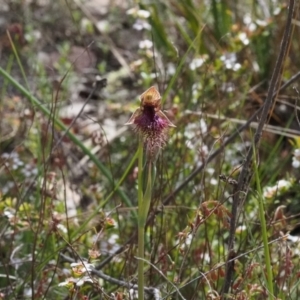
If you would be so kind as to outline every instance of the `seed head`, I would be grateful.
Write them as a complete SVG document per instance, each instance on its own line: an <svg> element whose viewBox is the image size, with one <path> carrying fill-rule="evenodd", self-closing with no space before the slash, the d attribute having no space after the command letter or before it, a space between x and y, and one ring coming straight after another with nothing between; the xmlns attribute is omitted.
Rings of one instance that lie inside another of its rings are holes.
<svg viewBox="0 0 300 300"><path fill-rule="evenodd" d="M145 144L146 150L147 155L150 160L154 160L159 152L159 151L165 144L167 139L167 135L169 127L176 127L167 117L161 110L161 97L157 89L153 86L146 90L140 97L141 103L140 107L135 111L129 120L125 125L135 125L135 130L141 134L143 138Z"/></svg>

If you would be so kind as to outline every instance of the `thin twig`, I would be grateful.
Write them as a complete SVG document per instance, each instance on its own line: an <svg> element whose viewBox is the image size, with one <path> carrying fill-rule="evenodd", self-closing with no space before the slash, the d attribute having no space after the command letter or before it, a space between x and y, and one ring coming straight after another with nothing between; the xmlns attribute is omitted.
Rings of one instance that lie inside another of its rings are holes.
<svg viewBox="0 0 300 300"><path fill-rule="evenodd" d="M225 281L222 290L222 297L226 298L226 294L229 292L234 272L234 260L231 259L235 257L234 250L234 242L237 222L240 209L247 194L252 174L252 169L251 165L252 163L253 149L251 146L239 176L238 181L233 198L229 236L228 247L228 263L226 264ZM294 0L290 0L289 5L287 20L280 48L279 53L269 86L265 103L262 107L262 111L256 132L254 136L253 147L258 150L259 146L263 128L267 120L269 111L272 105L276 89L287 52L291 34L293 13L294 13Z"/></svg>

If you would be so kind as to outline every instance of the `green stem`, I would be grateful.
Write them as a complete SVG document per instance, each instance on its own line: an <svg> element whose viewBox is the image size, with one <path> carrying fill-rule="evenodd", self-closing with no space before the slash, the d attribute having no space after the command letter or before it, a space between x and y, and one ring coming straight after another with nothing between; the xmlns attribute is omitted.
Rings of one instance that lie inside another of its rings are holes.
<svg viewBox="0 0 300 300"><path fill-rule="evenodd" d="M144 226L140 223L142 205L143 201L143 141L142 137L140 137L138 153L139 153L138 158L138 256L139 258L144 258ZM143 300L144 298L144 261L141 259L139 260L138 261L138 298L139 300Z"/></svg>
<svg viewBox="0 0 300 300"><path fill-rule="evenodd" d="M142 259L139 259L138 262L138 300L144 300L144 255L144 227L139 225L138 226L138 257Z"/></svg>
<svg viewBox="0 0 300 300"><path fill-rule="evenodd" d="M254 168L256 184L257 189L258 193L259 215L261 226L263 242L264 247L265 263L267 274L267 280L266 278L269 295L269 299L274 299L273 280L273 276L271 263L269 247L268 240L267 226L266 223L264 205L263 201L264 201L261 187L260 182L260 180L258 172L258 168L256 158L256 152L254 146L253 148L253 152L255 161L254 164Z"/></svg>
<svg viewBox="0 0 300 300"><path fill-rule="evenodd" d="M138 153L138 207L140 208L143 202L143 164L143 140L141 136L139 140Z"/></svg>
<svg viewBox="0 0 300 300"><path fill-rule="evenodd" d="M144 300L144 270L145 236L145 228L150 205L154 179L155 179L155 168L153 160L146 163L145 171L147 169L147 184L145 192L143 196L143 153L143 149L142 138L140 138L139 153L139 175L138 179L139 181L138 194L139 198L138 217L138 257L140 258L138 261L138 300Z"/></svg>
<svg viewBox="0 0 300 300"><path fill-rule="evenodd" d="M139 211L139 221L142 226L145 227L149 210L151 200L152 190L153 185L152 182L152 177L153 173L152 172L152 168L153 164L151 162L148 164L147 185L146 190L143 198L143 202Z"/></svg>

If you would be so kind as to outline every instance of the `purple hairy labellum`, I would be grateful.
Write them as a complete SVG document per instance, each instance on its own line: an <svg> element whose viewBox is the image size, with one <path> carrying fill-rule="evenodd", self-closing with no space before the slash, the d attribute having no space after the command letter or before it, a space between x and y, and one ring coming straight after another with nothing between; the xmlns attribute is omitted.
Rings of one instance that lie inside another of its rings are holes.
<svg viewBox="0 0 300 300"><path fill-rule="evenodd" d="M155 159L160 150L165 144L167 139L167 135L169 127L176 127L161 110L161 97L157 89L153 86L146 90L140 97L141 103L140 107L135 111L129 120L125 125L135 125L135 130L140 133L143 138L146 150L147 156L150 160Z"/></svg>

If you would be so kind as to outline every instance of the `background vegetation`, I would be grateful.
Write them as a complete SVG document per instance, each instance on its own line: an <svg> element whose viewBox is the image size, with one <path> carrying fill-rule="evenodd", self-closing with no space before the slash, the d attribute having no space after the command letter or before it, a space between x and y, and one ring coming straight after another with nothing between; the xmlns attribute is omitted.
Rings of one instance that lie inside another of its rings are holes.
<svg viewBox="0 0 300 300"><path fill-rule="evenodd" d="M137 157L138 137L132 128L123 126L139 105L139 95L154 84L160 90L166 115L177 127L170 131L168 141L158 160L157 173L146 231L145 275L148 299L255 299L299 299L299 253L298 236L300 150L298 110L299 34L299 14L296 6L288 53L285 59L274 103L251 169L255 174L239 208L235 234L234 252L228 252L233 199L237 181L248 151L254 145L253 138L259 117L255 118L250 126L240 129L264 103L279 51L287 20L288 1L176 0L158 1L86 1L72 0L42 1L1 0L0 5L0 115L0 299L135 299L137 276ZM226 263L235 257L229 291L223 291L228 270ZM267 234L269 250L263 242L263 231Z"/></svg>

